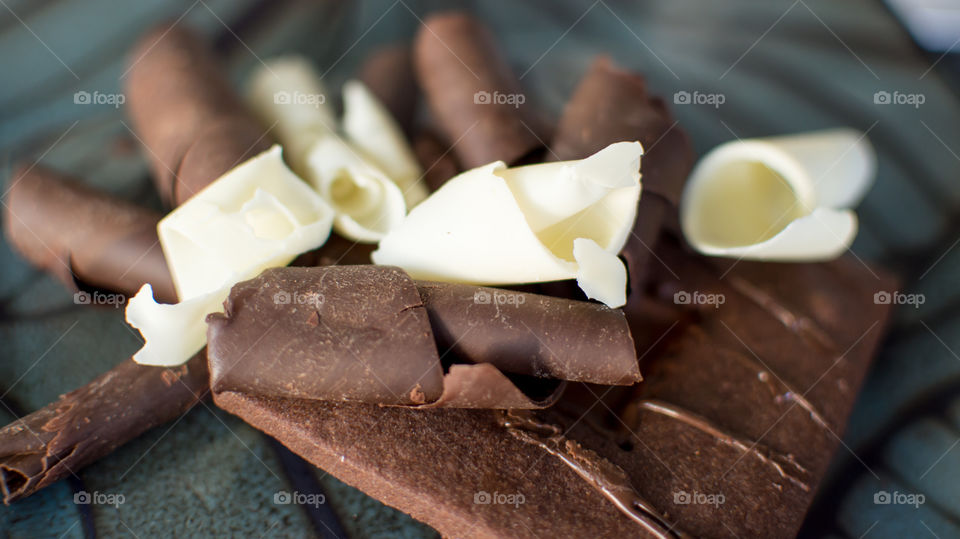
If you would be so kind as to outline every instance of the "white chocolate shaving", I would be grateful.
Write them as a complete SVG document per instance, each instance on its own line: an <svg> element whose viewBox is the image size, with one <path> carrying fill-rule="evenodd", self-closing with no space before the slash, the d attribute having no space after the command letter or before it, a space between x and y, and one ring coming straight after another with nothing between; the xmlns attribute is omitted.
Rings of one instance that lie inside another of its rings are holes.
<svg viewBox="0 0 960 539"><path fill-rule="evenodd" d="M513 284L579 278L581 287L591 295L613 307L623 306L626 272L617 255L633 227L640 190L640 160L643 150L638 142L615 143L585 160L507 168L501 161L467 171L455 177L411 211L406 220L383 239L372 257L375 263L401 266L415 278L482 284ZM614 293L610 287L620 287L621 294Z"/></svg>
<svg viewBox="0 0 960 539"><path fill-rule="evenodd" d="M164 305L155 302L148 284L129 302L126 312L128 322L143 334L147 344L133 357L139 364L174 366L186 361L205 344L205 314L222 311L222 303L234 283L254 277L267 268L286 265L299 254L322 245L330 234L334 213L328 204L284 165L279 145L233 168L158 223L158 235L180 299L178 304Z"/></svg>
<svg viewBox="0 0 960 539"><path fill-rule="evenodd" d="M320 101L309 96L325 95L319 76L306 59L285 58L270 62L254 74L250 87L249 100L265 124L274 126L290 163L298 174L309 181L334 209L337 215L334 225L338 233L354 241L375 243L401 222L407 211L408 202L417 203L425 196L425 188L420 181L420 168L400 129L382 104L360 82L348 82L344 88L343 138L339 133L334 117L324 99L322 105L314 107L308 105ZM278 95L284 98L284 103L275 102Z"/></svg>
<svg viewBox="0 0 960 539"><path fill-rule="evenodd" d="M682 230L687 240L698 252L710 255L760 260L795 261L815 261L832 259L843 253L852 243L857 231L857 217L850 208L858 203L871 187L876 167L876 157L864 134L849 129L837 129L790 136L730 142L714 149L698 163L686 184L680 210Z"/></svg>
<svg viewBox="0 0 960 539"><path fill-rule="evenodd" d="M344 133L350 142L383 171L398 185L403 193L408 208L413 208L428 196L427 188L422 179L423 172L400 127L387 109L370 91L361 81L352 80L346 82L343 87L344 112L342 121Z"/></svg>

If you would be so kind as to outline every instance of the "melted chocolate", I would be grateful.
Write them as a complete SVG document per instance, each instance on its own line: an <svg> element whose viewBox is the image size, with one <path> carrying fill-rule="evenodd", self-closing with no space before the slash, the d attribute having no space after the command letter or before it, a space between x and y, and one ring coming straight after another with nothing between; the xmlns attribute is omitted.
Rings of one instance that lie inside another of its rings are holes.
<svg viewBox="0 0 960 539"><path fill-rule="evenodd" d="M559 427L538 421L532 413L512 410L499 414L498 419L500 424L519 440L538 446L559 459L595 488L618 509L641 526L653 536L662 539L672 539L690 537L667 522L650 503L643 499L632 486L626 473L623 469L589 449L583 447L579 443L564 436Z"/></svg>

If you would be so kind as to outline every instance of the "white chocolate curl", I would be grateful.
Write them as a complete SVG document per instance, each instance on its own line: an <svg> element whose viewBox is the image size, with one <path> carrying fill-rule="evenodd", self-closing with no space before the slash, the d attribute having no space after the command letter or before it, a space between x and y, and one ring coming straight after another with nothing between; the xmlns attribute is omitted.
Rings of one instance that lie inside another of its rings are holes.
<svg viewBox="0 0 960 539"><path fill-rule="evenodd" d="M302 252L321 246L329 236L334 212L327 203L286 167L282 159L280 146L274 147L232 169L172 212L158 224L158 235L181 302L170 305L158 304L153 297L151 287L147 284L130 300L126 310L127 322L141 331L146 343L133 357L136 362L149 365L175 366L184 363L206 343L204 318L209 313L222 311L222 303L235 283L252 278L268 268L286 265Z"/></svg>
<svg viewBox="0 0 960 539"><path fill-rule="evenodd" d="M319 192L336 211L335 228L341 235L359 242L376 243L403 220L408 207L420 202L426 195L419 166L399 127L386 109L361 82L351 81L344 85L343 137L339 134L319 76L306 59L290 57L273 60L254 74L250 83L249 102L264 124L275 128L291 166Z"/></svg>
<svg viewBox="0 0 960 539"><path fill-rule="evenodd" d="M643 150L639 142L619 142L583 160L541 164L510 168L500 161L467 171L453 178L410 212L403 224L386 236L372 256L375 263L400 266L415 278L492 285L551 281L576 278L587 295L615 308L625 304L626 271L618 255L632 230L641 189L640 162Z"/></svg>
<svg viewBox="0 0 960 539"><path fill-rule="evenodd" d="M876 168L876 155L863 133L847 129L837 129L788 136L730 142L715 148L698 163L686 184L680 210L682 230L689 244L703 254L746 259L778 261L820 261L839 257L852 243L857 233L857 218L851 208L859 202L872 185Z"/></svg>

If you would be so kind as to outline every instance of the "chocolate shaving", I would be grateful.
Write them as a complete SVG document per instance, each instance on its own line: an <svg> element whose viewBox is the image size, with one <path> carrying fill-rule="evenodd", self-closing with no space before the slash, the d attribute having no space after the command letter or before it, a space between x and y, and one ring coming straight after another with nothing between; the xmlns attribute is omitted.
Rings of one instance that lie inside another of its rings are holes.
<svg viewBox="0 0 960 539"><path fill-rule="evenodd" d="M413 150L424 172L423 179L432 192L438 190L446 181L459 174L459 166L451 149L445 144L429 129L418 134L414 141Z"/></svg>
<svg viewBox="0 0 960 539"><path fill-rule="evenodd" d="M415 40L414 57L418 79L437 122L464 167L469 169L499 160L511 165L523 162L543 147L541 140L545 131L514 74L497 49L493 36L479 20L465 13L452 12L432 15L426 19ZM517 96L522 96L524 103L516 104Z"/></svg>
<svg viewBox="0 0 960 539"><path fill-rule="evenodd" d="M275 268L233 287L223 314L208 315L209 355L213 392L237 392L266 397L361 402L389 405L433 407L538 408L555 401L560 386L556 382L540 397L528 394L504 373L556 379L585 380L602 383L630 384L640 380L632 341L622 313L594 304L512 292L510 305L497 301L506 292L472 286L415 282L400 269L384 266L345 266L324 268ZM456 362L444 373L440 357Z"/></svg>
<svg viewBox="0 0 960 539"><path fill-rule="evenodd" d="M126 86L127 106L137 137L145 149L144 154L151 165L154 181L163 200L175 207L236 165L268 148L272 142L264 130L246 109L229 84L214 53L201 38L183 26L174 23L158 26L141 39L131 54Z"/></svg>
<svg viewBox="0 0 960 539"><path fill-rule="evenodd" d="M171 303L176 301L176 295L156 233L156 226L160 216L154 212L90 188L78 181L40 165L27 167L22 165L14 175L5 203L4 226L7 237L14 249L35 266L56 276L72 290L108 289L132 296L144 283L150 283L160 301Z"/></svg>
<svg viewBox="0 0 960 539"><path fill-rule="evenodd" d="M419 92L415 81L412 54L409 46L405 44L394 44L377 49L366 59L359 72L358 77L387 108L407 135L412 132Z"/></svg>
<svg viewBox="0 0 960 539"><path fill-rule="evenodd" d="M206 396L208 389L208 373L205 355L203 351L177 370L137 365L130 358L83 387L61 396L59 400L0 429L0 482L4 503L8 504L72 474L150 429L168 422L181 415Z"/></svg>

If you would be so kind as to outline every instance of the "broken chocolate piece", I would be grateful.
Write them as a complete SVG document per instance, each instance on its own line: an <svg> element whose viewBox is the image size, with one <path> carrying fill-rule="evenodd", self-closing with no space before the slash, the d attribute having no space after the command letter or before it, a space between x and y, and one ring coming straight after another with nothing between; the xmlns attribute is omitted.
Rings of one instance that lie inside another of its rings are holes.
<svg viewBox="0 0 960 539"><path fill-rule="evenodd" d="M414 56L418 79L437 122L465 168L471 169L500 159L510 165L519 164L542 148L543 128L510 68L497 49L492 35L480 21L465 13L452 12L433 15L426 19L416 38Z"/></svg>
<svg viewBox="0 0 960 539"><path fill-rule="evenodd" d="M448 351L464 361L492 364L504 372L540 377L614 385L629 385L641 381L633 341L622 312L599 304L462 284L418 281L417 287L427 311L439 351L444 356Z"/></svg>
<svg viewBox="0 0 960 539"><path fill-rule="evenodd" d="M505 373L544 378L579 380L626 385L640 380L632 341L622 313L590 303L471 286L440 283L415 283L401 269L385 266L344 266L321 268L274 268L233 288L222 313L207 316L212 388L217 392L231 391L262 396L317 400L365 402L388 405L518 408L543 407L557 398L559 385L554 382L542 396L527 396ZM440 358L458 362L444 376ZM435 337L442 346L438 356Z"/></svg>
<svg viewBox="0 0 960 539"><path fill-rule="evenodd" d="M4 226L8 240L23 257L39 268L54 274L72 290L109 289L132 296L145 283L151 284L159 300L171 303L176 301L176 295L157 236L156 226L160 216L154 212L90 188L79 181L39 165L20 167L14 175L5 203Z"/></svg>
<svg viewBox="0 0 960 539"><path fill-rule="evenodd" d="M133 127L151 165L155 182L163 200L174 206L184 201L231 168L269 148L271 141L264 128L249 114L227 80L213 52L200 37L181 25L174 23L159 26L142 38L131 54L126 90Z"/></svg>
<svg viewBox="0 0 960 539"><path fill-rule="evenodd" d="M63 395L59 400L0 429L0 482L4 503L11 503L76 472L151 428L168 422L181 415L205 397L208 392L208 373L205 353L201 352L186 364L174 369L140 366L129 359L82 387Z"/></svg>
<svg viewBox="0 0 960 539"><path fill-rule="evenodd" d="M412 54L409 45L397 43L377 49L366 59L359 72L358 77L367 87L387 108L408 137L412 131L419 92L415 81Z"/></svg>

